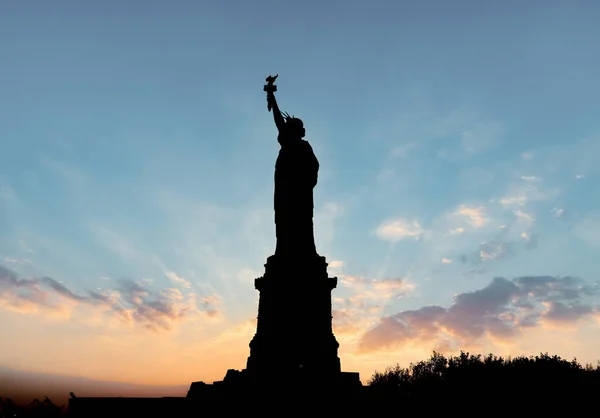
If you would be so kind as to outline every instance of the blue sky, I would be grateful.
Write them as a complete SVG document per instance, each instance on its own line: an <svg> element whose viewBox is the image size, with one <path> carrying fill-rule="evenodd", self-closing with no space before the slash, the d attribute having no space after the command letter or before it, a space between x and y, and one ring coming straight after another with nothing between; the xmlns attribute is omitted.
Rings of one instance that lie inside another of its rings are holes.
<svg viewBox="0 0 600 418"><path fill-rule="evenodd" d="M344 369L359 370L363 379L389 364L423 358L433 349L492 351L499 354L533 354L544 350L593 362L600 346L597 256L600 245L600 196L597 191L600 156L600 55L596 49L600 5L592 1L270 2L43 1L3 3L0 7L0 144L0 318L10 341L0 353L0 365L42 372L79 374L94 378L153 384L184 384L192 380L219 380L228 367L243 368L254 327L258 295L252 285L275 246L272 201L274 164L279 145L262 88L266 75L279 73L277 95L281 108L303 119L321 167L315 194L315 232L318 251L330 261L330 273L341 280L334 294L334 316Z"/></svg>

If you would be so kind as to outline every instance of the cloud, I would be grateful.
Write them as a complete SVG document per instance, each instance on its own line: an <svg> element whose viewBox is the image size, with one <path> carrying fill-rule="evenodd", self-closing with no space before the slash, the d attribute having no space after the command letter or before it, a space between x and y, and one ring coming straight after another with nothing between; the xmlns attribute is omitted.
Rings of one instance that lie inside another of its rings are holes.
<svg viewBox="0 0 600 418"><path fill-rule="evenodd" d="M93 314L106 315L128 325L138 324L150 330L168 330L176 323L193 317L218 318L221 313L220 298L216 295L199 297L194 293L182 293L179 289L169 288L154 291L140 282L127 279L116 280L113 288L88 290L85 295L76 293L58 281L50 277L22 278L15 272L0 265L0 306L10 310L26 313L37 313L50 312L69 319L80 310L92 310Z"/></svg>
<svg viewBox="0 0 600 418"><path fill-rule="evenodd" d="M525 248L530 249L534 248L537 246L538 240L539 235L536 233L532 234L524 232L520 234L520 235L523 240L522 242Z"/></svg>
<svg viewBox="0 0 600 418"><path fill-rule="evenodd" d="M185 279L179 276L174 272L166 272L165 275L172 281L177 284L179 284L186 288L190 288L191 287L191 283Z"/></svg>
<svg viewBox="0 0 600 418"><path fill-rule="evenodd" d="M506 195L499 199L499 203L504 206L510 208L520 209L528 203L550 199L556 197L559 193L559 189L549 189L545 190L539 187L540 183L536 182L527 181L525 182L520 182L511 186L508 193Z"/></svg>
<svg viewBox="0 0 600 418"><path fill-rule="evenodd" d="M563 324L576 322L599 312L598 297L600 293L600 283L587 283L577 277L523 276L510 280L500 277L494 278L489 285L481 289L456 295L453 304L447 308L439 306L428 306L413 310L402 311L394 315L384 317L361 337L359 347L364 352L380 350L410 343L430 344L434 346L451 341L458 345L471 343L484 338L493 338L499 340L510 340L521 335L522 330L548 323Z"/></svg>
<svg viewBox="0 0 600 418"><path fill-rule="evenodd" d="M502 198L501 198L499 202L503 205L508 206L520 206L524 205L527 201L527 197L525 196L520 195L518 196L506 196Z"/></svg>
<svg viewBox="0 0 600 418"><path fill-rule="evenodd" d="M31 260L25 259L20 259L13 257L9 256L5 256L3 260L4 260L5 263L16 265L22 265L33 264Z"/></svg>
<svg viewBox="0 0 600 418"><path fill-rule="evenodd" d="M332 321L334 334L338 336L351 335L357 334L362 331L361 322L356 320L356 316L353 310L349 308L341 308L339 309L332 309Z"/></svg>
<svg viewBox="0 0 600 418"><path fill-rule="evenodd" d="M453 261L450 259L443 257L445 258L442 258L441 262L444 264L451 264Z"/></svg>
<svg viewBox="0 0 600 418"><path fill-rule="evenodd" d="M20 288L26 288L34 286L36 282L35 280L27 279L20 278L16 273L9 269L1 265L0 266L0 286L12 287L17 289Z"/></svg>
<svg viewBox="0 0 600 418"><path fill-rule="evenodd" d="M403 219L398 219L394 220L389 220L384 222L376 229L375 233L380 239L393 242L408 238L419 239L425 232L425 231L417 220L410 221Z"/></svg>
<svg viewBox="0 0 600 418"><path fill-rule="evenodd" d="M524 232L518 235L518 238L509 238L510 232L510 228L503 226L500 230L491 240L482 242L478 245L476 249L468 253L464 253L460 255L461 262L470 264L473 266L478 266L485 262L495 261L512 257L516 254L518 249L522 248L529 249L534 249L537 245L538 235Z"/></svg>
<svg viewBox="0 0 600 418"><path fill-rule="evenodd" d="M384 291L384 296L388 296L392 293L404 293L414 289L414 285L401 278L383 279L377 279L348 275L341 275L340 278L341 283L347 288L352 288L355 292L363 294L369 291Z"/></svg>
<svg viewBox="0 0 600 418"><path fill-rule="evenodd" d="M547 309L545 313L545 318L553 322L566 323L575 322L595 311L595 308L587 305L568 305L559 301L549 302L545 305Z"/></svg>
<svg viewBox="0 0 600 418"><path fill-rule="evenodd" d="M346 293L347 297L336 297L333 301L333 322L335 334L355 335L368 329L376 320L387 303L391 300L404 297L415 290L415 285L402 278L377 279L348 275L340 275L340 289Z"/></svg>
<svg viewBox="0 0 600 418"><path fill-rule="evenodd" d="M86 297L77 295L61 283L51 278L47 277L42 277L39 281L39 283L45 284L59 294L69 299L76 301L85 301L89 299Z"/></svg>
<svg viewBox="0 0 600 418"><path fill-rule="evenodd" d="M535 220L533 216L530 214L521 210L518 210L514 212L515 216L520 220L522 220L528 222L532 222Z"/></svg>
<svg viewBox="0 0 600 418"><path fill-rule="evenodd" d="M6 309L24 313L38 313L42 308L52 311L52 313L62 312L65 308L51 296L57 295L70 300L74 299L72 295L59 283L49 278L33 279L22 278L15 272L5 267L0 265L0 306ZM50 293L43 289L42 285L46 285L53 291Z"/></svg>
<svg viewBox="0 0 600 418"><path fill-rule="evenodd" d="M197 316L201 313L213 318L219 316L219 299L214 295L200 298L194 293L183 294L179 289L168 288L155 292L139 283L129 279L119 279L113 295L117 296L116 300L111 300L109 305L112 311L123 319L129 322L133 321L151 330L169 330L174 323L190 317ZM106 296L111 295L111 290L106 290L95 295Z"/></svg>
<svg viewBox="0 0 600 418"><path fill-rule="evenodd" d="M199 302L204 311L211 317L215 317L220 315L221 313L220 307L222 303L222 299L217 295L211 295L206 297L202 297Z"/></svg>
<svg viewBox="0 0 600 418"><path fill-rule="evenodd" d="M456 210L455 215L459 216L463 216L467 218L468 222L473 226L477 228L484 226L489 221L485 215L485 209L481 206L475 207L477 206L460 205L458 209Z"/></svg>
<svg viewBox="0 0 600 418"><path fill-rule="evenodd" d="M438 306L429 306L416 310L404 311L393 316L389 316L381 318L376 326L363 335L359 343L361 351L371 351L383 347L391 346L392 344L397 345L412 339L416 339L430 341L436 338L438 334L440 325L439 324L446 314L446 310Z"/></svg>

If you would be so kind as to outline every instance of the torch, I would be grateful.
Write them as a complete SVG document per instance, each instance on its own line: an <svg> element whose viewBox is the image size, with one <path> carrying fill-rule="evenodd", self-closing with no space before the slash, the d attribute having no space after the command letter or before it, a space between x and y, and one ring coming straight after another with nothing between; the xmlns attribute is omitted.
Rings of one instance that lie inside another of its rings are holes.
<svg viewBox="0 0 600 418"><path fill-rule="evenodd" d="M277 86L273 84L278 76L278 74L275 76L268 76L266 79L267 84L265 85L263 90L267 93L267 97L268 105L267 107L269 112L271 111L272 107L270 98L273 94L273 93L277 91Z"/></svg>

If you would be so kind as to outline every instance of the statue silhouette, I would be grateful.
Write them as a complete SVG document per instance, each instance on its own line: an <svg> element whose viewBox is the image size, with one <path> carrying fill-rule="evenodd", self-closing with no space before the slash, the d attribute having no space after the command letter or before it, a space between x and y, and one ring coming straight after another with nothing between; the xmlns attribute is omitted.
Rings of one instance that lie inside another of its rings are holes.
<svg viewBox="0 0 600 418"><path fill-rule="evenodd" d="M275 167L275 183L274 204L277 241L275 255L283 258L313 256L317 254L314 240L313 219L314 202L313 197L313 188L317 185L319 164L310 144L304 139L305 129L302 120L280 111L274 95L276 87L273 83L277 77L269 76L264 89L267 93L268 110L272 110L276 127L278 131L278 141L281 146Z"/></svg>
<svg viewBox="0 0 600 418"><path fill-rule="evenodd" d="M128 410L137 407L136 416L176 416L189 411L195 413L225 406L230 413L232 408L251 408L247 411L265 415L267 411L278 409L281 405L310 406L340 399L355 399L362 387L358 373L342 372L338 354L339 344L333 332L331 292L337 287L337 277L328 276L326 257L317 255L314 239L313 224L313 190L317 183L319 163L309 143L304 140L305 132L302 120L281 112L275 99L275 77L269 76L263 89L267 94L268 110L272 111L278 132L278 141L281 147L275 166L275 184L274 203L277 244L275 254L267 258L263 275L254 280L254 286L259 292L256 332L249 344L250 352L244 370L228 370L223 380L207 384L201 381L193 382L182 404L179 398L158 398L146 400L121 398L80 398L71 393L69 413L72 418L98 416L120 416L115 409Z"/></svg>

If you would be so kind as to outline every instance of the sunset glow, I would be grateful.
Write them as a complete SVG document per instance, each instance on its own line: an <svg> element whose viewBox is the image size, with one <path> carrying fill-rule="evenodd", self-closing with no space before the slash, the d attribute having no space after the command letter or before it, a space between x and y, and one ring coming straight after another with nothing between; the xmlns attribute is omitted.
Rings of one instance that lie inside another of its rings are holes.
<svg viewBox="0 0 600 418"><path fill-rule="evenodd" d="M339 280L332 294L334 325L343 371L359 371L365 384L374 371L427 358L433 350L448 354L466 351L507 356L545 352L596 364L600 351L600 284L597 271L600 246L600 103L600 62L597 47L600 4L593 2L432 2L350 1L344 9L332 3L236 2L235 8L223 2L79 2L5 2L0 13L0 254L0 369L151 386L133 391L160 396L152 387L187 387L193 381L221 381L228 369L244 369L256 323L258 294L253 285L274 249L273 171L279 145L262 89L266 75L279 73L277 99L282 109L303 119L307 138L320 162L319 182L315 190L315 238L318 253L327 257L329 274Z"/></svg>

